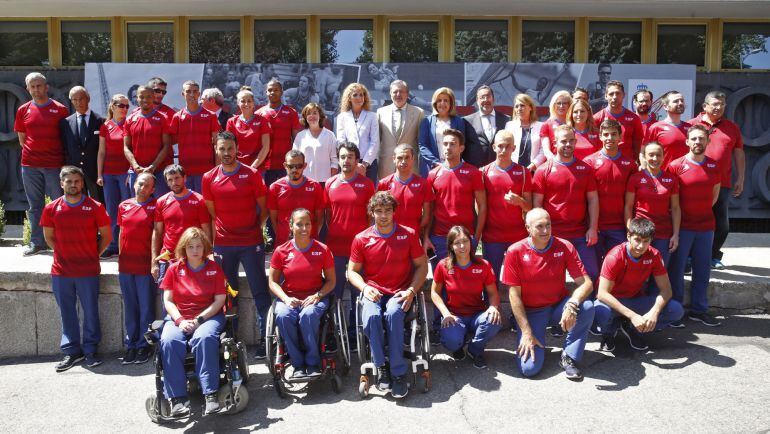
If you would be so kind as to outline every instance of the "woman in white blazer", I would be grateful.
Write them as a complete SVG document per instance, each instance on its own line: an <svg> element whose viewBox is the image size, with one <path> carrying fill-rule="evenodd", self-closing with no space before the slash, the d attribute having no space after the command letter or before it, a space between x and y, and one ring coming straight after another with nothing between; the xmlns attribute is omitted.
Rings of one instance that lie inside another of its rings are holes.
<svg viewBox="0 0 770 434"><path fill-rule="evenodd" d="M506 123L505 129L513 133L516 149L512 156L513 161L527 167L530 171L534 171L537 167L545 162L551 153L544 153L540 139L540 130L543 124L538 119L534 100L528 94L520 93L514 98L513 105L513 119Z"/></svg>
<svg viewBox="0 0 770 434"><path fill-rule="evenodd" d="M371 103L368 89L361 83L351 83L345 89L342 95L339 114L336 118L336 135L338 144L344 142L356 144L359 149L361 157L357 170L361 174L371 179L376 187L378 179L378 170L377 159L379 152L379 125L376 113L371 111Z"/></svg>

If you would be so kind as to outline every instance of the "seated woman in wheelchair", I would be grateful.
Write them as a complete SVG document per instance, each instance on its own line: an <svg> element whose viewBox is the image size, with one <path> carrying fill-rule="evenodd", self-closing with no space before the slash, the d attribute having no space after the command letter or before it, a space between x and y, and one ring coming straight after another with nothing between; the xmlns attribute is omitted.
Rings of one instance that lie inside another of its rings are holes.
<svg viewBox="0 0 770 434"><path fill-rule="evenodd" d="M405 313L409 310L424 282L428 268L426 255L420 243L418 234L412 229L395 223L393 217L398 201L388 192L377 192L368 202L368 211L376 224L356 235L351 247L351 254L348 266L348 279L352 285L363 293L361 319L364 329L364 333L370 344L372 360L378 370L376 387L380 390L390 390L393 398L402 398L407 395L409 386L407 379L408 364L403 356L404 326ZM385 349L385 334L387 330L389 368L386 364Z"/></svg>
<svg viewBox="0 0 770 434"><path fill-rule="evenodd" d="M220 377L219 356L220 335L225 323L223 308L226 297L226 283L223 271L216 262L207 258L212 250L212 245L202 230L196 227L190 227L182 234L175 251L177 261L170 266L161 285L167 317L161 334L160 348L164 369L164 385L166 397L172 401L171 416L182 416L190 412L190 404L187 394L187 381L184 364L188 346L195 357L195 369L205 400L205 414L217 413L220 407L217 395Z"/></svg>
<svg viewBox="0 0 770 434"><path fill-rule="evenodd" d="M464 226L453 226L449 231L447 237L447 247L448 257L440 261L435 269L431 293L431 299L442 316L440 335L440 342L452 353L452 357L458 360L465 358L464 344L466 335L471 333L472 337L466 349L476 368L482 369L487 367L483 354L487 344L501 328L500 307L500 300L496 284L496 277L489 262L472 254L471 237L469 231ZM446 296L446 302L442 297L442 289ZM484 290L487 296L485 301Z"/></svg>
<svg viewBox="0 0 770 434"><path fill-rule="evenodd" d="M321 318L329 306L328 294L332 292L335 284L334 260L331 252L325 244L311 238L312 228L312 219L310 211L300 207L292 212L289 222L292 239L277 247L272 256L268 275L270 291L277 299L275 307L276 322L290 358L294 371L290 379L316 378L322 375L320 367L321 360L318 343Z"/></svg>

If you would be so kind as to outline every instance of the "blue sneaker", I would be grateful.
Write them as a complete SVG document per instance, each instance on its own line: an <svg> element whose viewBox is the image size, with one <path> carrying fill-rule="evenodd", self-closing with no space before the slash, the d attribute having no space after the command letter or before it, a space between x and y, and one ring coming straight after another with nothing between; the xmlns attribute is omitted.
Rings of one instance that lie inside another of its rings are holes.
<svg viewBox="0 0 770 434"><path fill-rule="evenodd" d="M725 265L718 259L712 259L711 264L711 268L717 270L721 270L725 268Z"/></svg>

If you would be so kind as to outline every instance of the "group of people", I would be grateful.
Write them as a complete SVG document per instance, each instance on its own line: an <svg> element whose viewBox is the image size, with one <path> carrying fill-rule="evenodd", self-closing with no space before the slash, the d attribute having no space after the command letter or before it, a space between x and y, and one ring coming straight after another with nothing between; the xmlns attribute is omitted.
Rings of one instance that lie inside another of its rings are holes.
<svg viewBox="0 0 770 434"><path fill-rule="evenodd" d="M155 315L156 284L162 292L164 325L160 348L166 371L166 393L176 413L188 409L182 364L187 346L192 348L209 412L217 412L218 366L216 334L222 329L226 282L238 290L238 269L242 264L257 310L257 326L263 339L271 299L276 298L276 320L298 379L320 376L317 327L332 297L351 299L351 325L356 298L361 297L361 320L378 373L377 386L398 398L408 394L407 365L402 354L404 318L432 269L431 299L435 307L430 340L443 344L457 360L469 356L477 368L485 368L484 347L503 325L499 289L507 290L517 331L517 361L523 376L537 375L543 365L545 333L566 337L560 363L569 379L583 378L579 367L589 330L601 336L601 349L613 352L619 330L636 350L648 349L643 335L668 326L683 327L684 274L692 268L690 319L715 327L720 322L710 314L706 292L712 267L722 267L719 249L726 238L728 194L740 195L745 175L740 129L724 117L725 95L717 90L706 94L701 114L685 122L683 94L673 90L661 97L668 116L657 122L648 112L653 96L648 90L635 93L634 111L624 108L625 89L619 81L606 83L607 108L592 114L586 90L557 91L551 100L549 120L540 123L532 97L521 93L513 99L513 119L496 110L493 89L481 85L476 94L479 111L464 118L457 116L453 90L441 87L433 94L431 115L408 103L408 85L399 79L389 84L392 103L372 113L367 88L358 82L348 85L342 95L334 133L327 128L324 110L312 101L298 110L284 103L282 83L273 79L264 86L268 104L257 109L253 91L242 87L236 95L240 114L228 119L216 110L217 91L187 80L181 88L187 106L176 112L161 102L168 86L158 77L138 89L139 107L131 113L126 96L113 95L105 121L88 109L88 91L78 86L69 93L76 113L48 98L45 76L31 72L25 81L33 100L18 109L15 126L22 146L22 171L33 237L25 255L53 248L53 291L61 311L63 360L55 368L63 372L83 360L92 367L101 363L95 353L100 339L98 305L99 257L117 254L125 311L125 364L145 363L151 355L141 335ZM98 137L96 172L82 158L94 137ZM269 269L265 274L266 246L263 226L275 241ZM85 315L82 340L75 305L79 297ZM255 357L265 358L265 344L260 342ZM173 144L178 148L178 164L173 162ZM96 200L102 187L106 206ZM569 272L575 286L564 283ZM43 207L45 194L54 200ZM733 162L738 174L732 185Z"/></svg>

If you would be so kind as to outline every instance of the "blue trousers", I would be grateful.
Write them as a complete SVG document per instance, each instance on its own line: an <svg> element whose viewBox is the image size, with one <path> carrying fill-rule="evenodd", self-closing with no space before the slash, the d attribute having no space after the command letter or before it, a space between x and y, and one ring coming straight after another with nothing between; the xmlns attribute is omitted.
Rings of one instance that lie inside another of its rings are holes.
<svg viewBox="0 0 770 434"><path fill-rule="evenodd" d="M183 397L187 395L187 379L185 373L184 362L187 352L188 344L195 359L195 372L199 380L200 386L204 395L219 391L219 347L220 341L219 334L223 329L225 321L224 314L220 313L208 319L194 331L192 335L186 335L167 317L161 335L160 348L164 369L164 391L167 398Z"/></svg>
<svg viewBox="0 0 770 434"><path fill-rule="evenodd" d="M599 232L599 237L596 249L599 258L602 263L606 255L612 248L626 241L626 230L622 229L614 229L612 230L603 230Z"/></svg>
<svg viewBox="0 0 770 434"><path fill-rule="evenodd" d="M119 273L119 280L124 303L124 321L126 332L124 342L127 349L136 349L149 346L143 336L149 325L155 318L155 292L154 283L151 275L141 275L126 273Z"/></svg>
<svg viewBox="0 0 770 434"><path fill-rule="evenodd" d="M366 177L368 178L373 182L375 189L377 188L379 180L378 173L378 160L375 159L366 170Z"/></svg>
<svg viewBox="0 0 770 434"><path fill-rule="evenodd" d="M266 334L265 329L267 316L271 302L271 297L268 292L268 286L265 271L265 255L263 245L254 245L246 246L214 246L215 254L221 255L222 261L221 265L229 284L235 289L239 290L239 265L243 266L256 307L257 313L257 325L263 339Z"/></svg>
<svg viewBox="0 0 770 434"><path fill-rule="evenodd" d="M495 243L483 242L483 258L488 261L492 267L498 281L500 281L501 271L505 253L511 243Z"/></svg>
<svg viewBox="0 0 770 434"><path fill-rule="evenodd" d="M575 324L571 330L567 332L563 352L575 361L581 360L587 339L587 335L594 318L594 304L586 299L582 304ZM565 297L562 301L554 305L534 310L527 310L526 313L528 321L534 335L544 346L547 326L558 324L561 318L564 307L570 297ZM520 372L527 377L535 376L542 369L545 353L544 349L536 346L534 361L531 356L524 362L521 357L517 357L517 361ZM518 348L522 333L516 333L516 348Z"/></svg>
<svg viewBox="0 0 770 434"><path fill-rule="evenodd" d="M582 237L568 239L574 246L578 253L579 257L585 268L595 287L597 287L598 283L599 272L600 272L596 246L588 246L584 236Z"/></svg>
<svg viewBox="0 0 770 434"><path fill-rule="evenodd" d="M404 321L406 313L402 308L402 304L391 296L384 296L377 304L363 297L362 314L362 321L364 334L369 340L373 362L377 368L384 366L386 362L385 347L385 334L387 330L388 357L390 364L390 371L393 376L401 376L406 374L408 366L403 354L404 332Z"/></svg>
<svg viewBox="0 0 770 434"><path fill-rule="evenodd" d="M202 175L191 175L187 174L186 177L186 187L191 190L201 194L202 188Z"/></svg>
<svg viewBox="0 0 770 434"><path fill-rule="evenodd" d="M680 231L679 246L672 256L669 266L669 273L673 294L673 299L682 304L684 295L684 271L688 257L692 258L691 302L690 307L692 312L699 313L704 313L708 311L708 303L707 290L710 279L712 246L714 231L693 231L682 229Z"/></svg>
<svg viewBox="0 0 770 434"><path fill-rule="evenodd" d="M597 299L594 303L595 321L603 334L614 334L619 325L618 317L619 313ZM659 315L655 331L665 329L668 325L681 319L684 313L682 305L678 302L672 299L664 306ZM656 296L644 295L630 298L617 298L623 305L640 315L646 314L654 305L656 300Z"/></svg>
<svg viewBox="0 0 770 434"><path fill-rule="evenodd" d="M155 189L153 195L156 199L169 192L170 190L163 175L162 170L155 173ZM128 170L129 183L132 187L130 192L130 196L133 197L135 196L135 192L133 190L133 186L135 183L137 176L133 170Z"/></svg>
<svg viewBox="0 0 770 434"><path fill-rule="evenodd" d="M54 295L60 310L62 325L62 334L60 346L63 353L70 355L95 353L101 339L101 335L98 304L99 280L98 276L74 278L52 275L52 287ZM79 319L76 305L78 298L84 315L82 346Z"/></svg>
<svg viewBox="0 0 770 434"><path fill-rule="evenodd" d="M717 259L721 261L723 254L721 249L729 233L729 207L731 188L727 187L721 187L717 202L713 205L712 209L716 222L716 224L712 249L712 259Z"/></svg>
<svg viewBox="0 0 770 434"><path fill-rule="evenodd" d="M47 196L54 200L63 194L60 184L59 174L61 170L53 168L40 168L25 166L21 167L22 182L28 204L29 205L27 217L30 224L31 234L30 241L33 245L42 247L46 246L40 221L43 209L45 205L45 197Z"/></svg>
<svg viewBox="0 0 770 434"><path fill-rule="evenodd" d="M132 191L134 186L128 186L128 174L121 174L117 175L105 174L103 178L104 183L103 187L106 210L111 219L111 225L113 238L108 248L108 251L118 252L119 233L120 229L117 223L118 207L121 202L133 196Z"/></svg>
<svg viewBox="0 0 770 434"><path fill-rule="evenodd" d="M466 335L472 335L471 339L468 345L468 351L471 355L476 356L483 354L487 344L501 329L501 325L497 324L493 324L488 321L486 310L475 315L465 316L459 316L460 320L455 325L440 329L440 338L441 344L451 352L457 351L462 348L465 342Z"/></svg>
<svg viewBox="0 0 770 434"><path fill-rule="evenodd" d="M319 348L320 323L323 315L329 306L329 298L324 298L316 304L305 307L291 308L280 300L276 301L275 313L276 317L276 323L292 363L295 369L319 368L321 363Z"/></svg>
<svg viewBox="0 0 770 434"><path fill-rule="evenodd" d="M669 246L670 238L654 238L652 242L651 241L651 246L659 251L666 267L668 267L670 258ZM651 275L647 285L647 289L646 291L647 295L655 295L659 294L659 289L656 284L653 276Z"/></svg>

